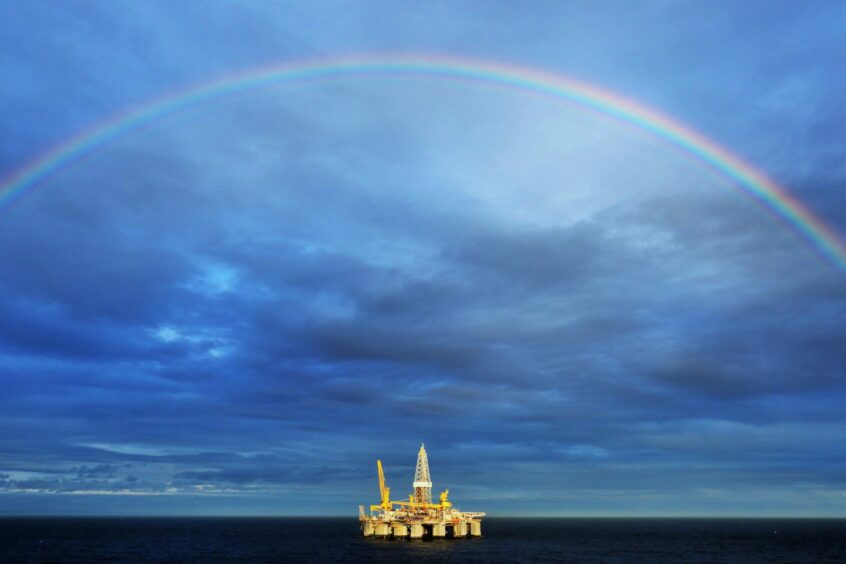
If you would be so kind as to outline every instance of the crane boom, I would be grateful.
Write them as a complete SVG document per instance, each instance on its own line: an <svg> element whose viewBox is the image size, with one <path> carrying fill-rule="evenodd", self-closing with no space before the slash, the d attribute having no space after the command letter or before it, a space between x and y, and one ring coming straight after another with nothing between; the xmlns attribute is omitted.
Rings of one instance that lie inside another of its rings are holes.
<svg viewBox="0 0 846 564"><path fill-rule="evenodd" d="M377 464L379 484L381 500L381 504L384 509L389 510L391 509L390 492L390 488L386 484L383 470L381 460L377 460Z"/></svg>

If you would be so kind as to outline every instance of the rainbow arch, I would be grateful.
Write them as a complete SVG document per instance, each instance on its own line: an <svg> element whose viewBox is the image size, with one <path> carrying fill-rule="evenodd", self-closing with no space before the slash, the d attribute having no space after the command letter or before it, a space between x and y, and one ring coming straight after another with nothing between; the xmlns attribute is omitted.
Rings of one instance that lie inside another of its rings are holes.
<svg viewBox="0 0 846 564"><path fill-rule="evenodd" d="M73 161L118 137L161 117L200 103L267 85L345 75L422 75L474 81L552 96L603 113L647 131L696 157L730 180L739 188L785 221L838 269L846 274L846 243L840 236L787 191L750 164L686 125L632 100L589 83L540 70L489 61L439 56L365 55L346 57L309 60L262 67L231 75L169 94L124 111L48 150L0 182L0 209L40 184L45 178Z"/></svg>

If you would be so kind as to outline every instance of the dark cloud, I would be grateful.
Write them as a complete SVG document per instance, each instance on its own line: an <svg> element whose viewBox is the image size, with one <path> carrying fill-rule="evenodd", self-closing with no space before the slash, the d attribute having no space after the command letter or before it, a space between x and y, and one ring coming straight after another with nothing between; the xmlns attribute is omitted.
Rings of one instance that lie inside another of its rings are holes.
<svg viewBox="0 0 846 564"><path fill-rule="evenodd" d="M731 182L647 135L555 101L482 86L419 78L350 77L267 88L203 104L121 136L57 171L0 216L0 512L140 513L246 510L261 513L345 512L374 496L373 458L382 457L394 492L405 492L420 441L428 445L436 483L452 489L464 508L517 513L842 513L827 500L843 488L842 403L846 398L846 292L842 274L797 231ZM13 78L0 97L0 168L11 171L33 153L131 103L229 71L308 53L407 47L506 58L581 76L620 89L696 125L775 175L840 233L844 232L840 136L839 46L842 35L815 12L783 5L704 10L690 6L554 8L557 18L495 6L435 3L419 10L415 21L438 21L437 29L419 29L391 6L369 2L338 19L330 8L277 6L213 9L189 1L177 7L154 3L128 10L88 5L15 9L14 24L0 31L0 74ZM36 40L15 30L35 27L49 31ZM373 30L374 12L396 24ZM764 14L769 24L737 31ZM531 38L512 25L516 18L533 31ZM572 45L552 49L563 35Z"/></svg>

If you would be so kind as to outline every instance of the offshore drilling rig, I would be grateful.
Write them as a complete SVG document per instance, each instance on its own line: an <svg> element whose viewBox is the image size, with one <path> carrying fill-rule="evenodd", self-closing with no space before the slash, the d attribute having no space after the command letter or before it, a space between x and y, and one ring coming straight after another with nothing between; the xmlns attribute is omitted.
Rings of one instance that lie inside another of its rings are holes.
<svg viewBox="0 0 846 564"><path fill-rule="evenodd" d="M364 505L359 505L359 517L364 537L374 537L405 539L444 538L463 538L469 536L481 536L481 520L486 513L474 512L460 512L448 499L449 489L440 494L440 503L432 503L432 486L427 455L424 445L420 446L413 484L413 492L406 501L394 501L390 499L390 489L386 484L381 460L377 460L377 466L381 503L370 506L370 512L366 514Z"/></svg>

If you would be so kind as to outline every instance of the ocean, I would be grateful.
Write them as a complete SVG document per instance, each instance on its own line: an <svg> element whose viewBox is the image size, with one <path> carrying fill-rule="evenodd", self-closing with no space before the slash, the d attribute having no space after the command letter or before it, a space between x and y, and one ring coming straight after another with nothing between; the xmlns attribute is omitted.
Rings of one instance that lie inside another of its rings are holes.
<svg viewBox="0 0 846 564"><path fill-rule="evenodd" d="M398 541L361 538L357 518L0 518L0 562L360 562L365 563L444 562L563 562L644 563L723 562L747 563L772 562L846 562L846 519L664 519L486 518L483 523L483 537L456 540Z"/></svg>

